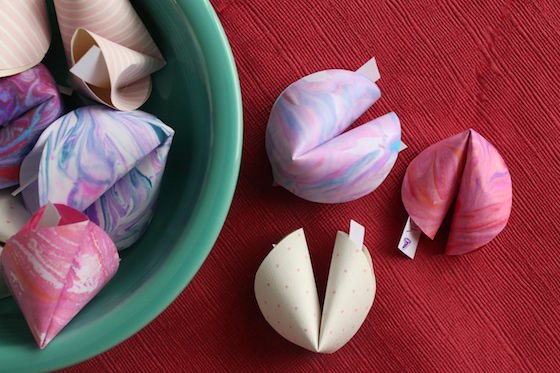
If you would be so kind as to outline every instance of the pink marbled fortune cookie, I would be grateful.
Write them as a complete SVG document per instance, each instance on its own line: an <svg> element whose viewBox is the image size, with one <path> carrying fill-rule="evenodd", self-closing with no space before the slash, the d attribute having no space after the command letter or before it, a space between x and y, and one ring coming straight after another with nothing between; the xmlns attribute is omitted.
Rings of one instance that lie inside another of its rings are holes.
<svg viewBox="0 0 560 373"><path fill-rule="evenodd" d="M495 147L474 130L470 129L464 132L441 141L427 148L411 162L407 169L402 188L402 197L403 203L413 222L430 238L434 238L451 206L455 202L450 231L446 247L446 255L461 255L478 249L496 237L506 225L511 211L512 201L512 182L507 166Z"/></svg>
<svg viewBox="0 0 560 373"><path fill-rule="evenodd" d="M384 180L392 169L401 147L401 129L398 117L392 112L354 128L349 129L356 120L380 98L381 92L371 75L378 76L378 72L369 75L362 73L360 68L357 72L342 70L325 70L307 76L293 83L280 94L271 111L266 133L266 149L272 168L275 183L306 200L323 203L338 203L351 201L366 195L376 189ZM363 66L373 66L371 62Z"/></svg>
<svg viewBox="0 0 560 373"><path fill-rule="evenodd" d="M80 212L66 205L54 205L61 219L56 226L45 226L40 223L46 207L41 208L18 233L9 239L0 258L5 280L24 315L34 337L42 350L107 283L117 271L119 264L119 259L116 247L107 234Z"/></svg>

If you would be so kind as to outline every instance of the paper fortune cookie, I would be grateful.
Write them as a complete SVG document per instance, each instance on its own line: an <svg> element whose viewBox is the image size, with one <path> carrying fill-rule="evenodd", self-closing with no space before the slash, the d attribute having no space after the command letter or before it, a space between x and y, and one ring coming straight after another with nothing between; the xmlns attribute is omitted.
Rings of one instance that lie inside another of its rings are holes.
<svg viewBox="0 0 560 373"><path fill-rule="evenodd" d="M128 0L54 0L57 17L64 48L72 72L76 77L76 88L83 94L99 102L120 110L128 111L137 109L147 100L151 91L151 74L164 66L165 62L159 50L136 12Z"/></svg>
<svg viewBox="0 0 560 373"><path fill-rule="evenodd" d="M324 304L321 312L315 280L303 229L293 232L276 245L260 266L256 275L254 287L257 301L264 318L277 332L289 341L313 352L330 353L337 351L353 337L364 321L373 303L376 289L375 277L370 255L363 243L364 231L362 226L353 222L350 231L350 236L342 232L337 233L329 274Z"/></svg>
<svg viewBox="0 0 560 373"><path fill-rule="evenodd" d="M401 132L399 119L393 112L344 132L370 107L380 98L381 92L375 82L379 77L374 58L356 72L341 70L326 70L309 75L292 84L280 94L271 111L266 133L266 148L272 167L275 182L301 198L315 202L334 203L350 201L361 197L375 190L384 180L394 165L401 146Z"/></svg>
<svg viewBox="0 0 560 373"><path fill-rule="evenodd" d="M494 146L474 130L470 129L464 132L441 141L430 146L417 156L409 165L404 178L402 189L402 197L403 203L410 217L407 225L412 227L407 235L406 228L398 248L413 258L421 231L433 240L451 206L455 204L445 252L449 255L459 255L468 253L478 249L496 237L505 227L511 212L512 200L512 184L510 174L504 161Z"/></svg>
<svg viewBox="0 0 560 373"><path fill-rule="evenodd" d="M115 274L119 265L119 259L116 247L107 234L80 212L67 206L48 204L39 210L23 228L20 232L9 239L0 258L5 279L24 316L35 339L41 349L45 347L108 282Z"/></svg>
<svg viewBox="0 0 560 373"><path fill-rule="evenodd" d="M47 13L46 2L35 0L21 0L13 1L7 0L0 2L1 6L0 17L0 77L8 76L16 74L26 70L38 64L44 57L49 47L50 41L50 31Z"/></svg>
<svg viewBox="0 0 560 373"><path fill-rule="evenodd" d="M19 170L24 157L29 153L44 129L62 114L62 103L54 81L47 68L40 64L21 73L0 79L0 188L4 188L18 184Z"/></svg>
<svg viewBox="0 0 560 373"><path fill-rule="evenodd" d="M22 165L20 177L25 205L32 212L48 202L62 203L84 212L90 220L105 230L120 249L126 248L135 242L146 229L152 217L161 179L174 131L154 116L140 111L122 112L101 106L90 106L80 108L58 119L42 134L37 143Z"/></svg>

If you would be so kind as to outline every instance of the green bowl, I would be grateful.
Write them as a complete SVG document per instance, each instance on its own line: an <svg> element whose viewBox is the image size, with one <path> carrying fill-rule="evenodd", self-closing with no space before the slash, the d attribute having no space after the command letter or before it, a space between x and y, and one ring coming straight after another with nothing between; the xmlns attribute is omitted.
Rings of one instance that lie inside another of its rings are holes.
<svg viewBox="0 0 560 373"><path fill-rule="evenodd" d="M242 112L240 91L235 66L228 43L216 15L207 0L138 0L132 1L168 62L167 66L153 76L153 90L150 99L141 109L156 115L176 131L165 173L155 217L148 231L136 245L122 253L122 260L118 273L100 294L42 351L37 347L27 326L13 299L0 300L0 372L17 372L48 371L77 363L109 349L134 334L161 313L181 292L199 269L212 247L221 229L231 202L238 175L242 141ZM67 74L57 28L53 26L53 43L45 61L59 83L64 83Z"/></svg>

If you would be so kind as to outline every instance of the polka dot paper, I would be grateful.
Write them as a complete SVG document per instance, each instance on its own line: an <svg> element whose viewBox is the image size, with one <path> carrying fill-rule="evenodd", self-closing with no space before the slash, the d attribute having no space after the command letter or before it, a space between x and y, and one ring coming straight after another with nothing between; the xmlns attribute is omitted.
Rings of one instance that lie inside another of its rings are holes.
<svg viewBox="0 0 560 373"><path fill-rule="evenodd" d="M311 351L322 353L333 353L342 347L353 337L364 321L373 304L376 288L375 276L370 255L366 247L353 241L348 234L338 231L334 247L323 308L321 309L310 257L303 229L299 229L289 235L276 245L264 260L258 270L255 279L255 294L260 310L267 321L278 333L291 342Z"/></svg>

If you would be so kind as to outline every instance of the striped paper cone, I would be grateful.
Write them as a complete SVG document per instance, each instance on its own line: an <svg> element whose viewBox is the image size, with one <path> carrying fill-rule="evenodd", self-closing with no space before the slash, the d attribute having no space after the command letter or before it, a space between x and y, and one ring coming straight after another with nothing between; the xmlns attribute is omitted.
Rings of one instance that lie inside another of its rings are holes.
<svg viewBox="0 0 560 373"><path fill-rule="evenodd" d="M165 61L153 40L137 14L128 0L54 0L55 6L62 39L69 65L73 66L88 52L90 48L96 46L101 50L101 55L109 77L109 84L105 86L97 86L78 78L76 89L88 96L111 107L125 111L135 110L148 99L151 89L151 83L150 74L165 66Z"/></svg>
<svg viewBox="0 0 560 373"><path fill-rule="evenodd" d="M50 32L46 8L46 2L43 0L0 0L0 77L10 76L24 71L36 65L42 60L48 49L50 42Z"/></svg>

